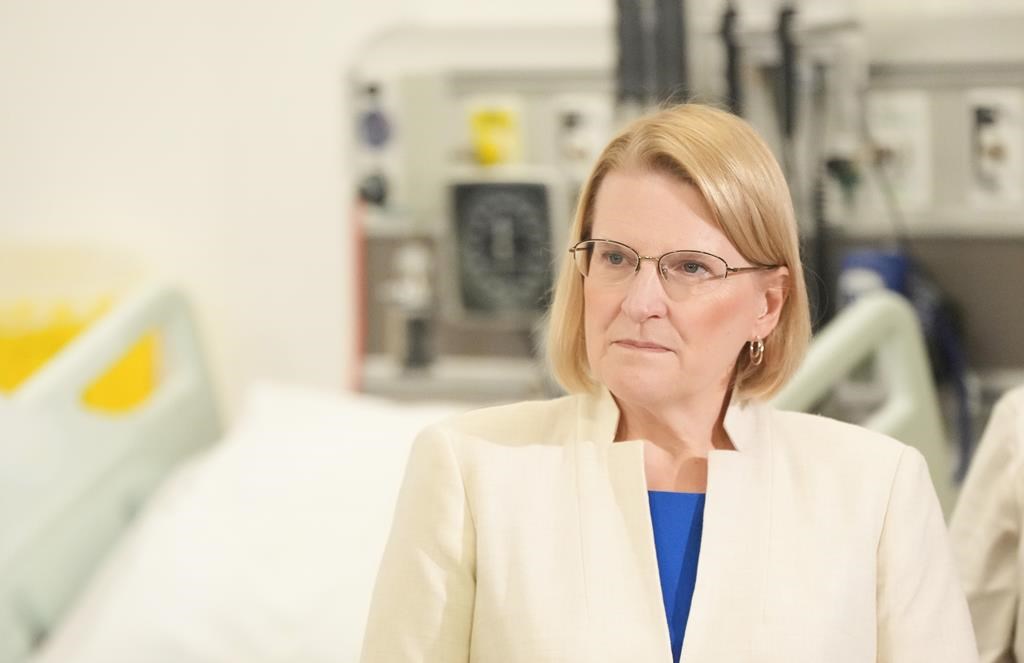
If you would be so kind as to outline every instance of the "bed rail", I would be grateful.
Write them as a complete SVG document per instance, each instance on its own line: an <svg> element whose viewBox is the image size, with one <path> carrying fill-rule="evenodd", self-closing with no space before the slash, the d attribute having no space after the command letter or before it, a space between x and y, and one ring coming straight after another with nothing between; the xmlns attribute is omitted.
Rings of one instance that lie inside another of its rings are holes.
<svg viewBox="0 0 1024 663"><path fill-rule="evenodd" d="M0 464L0 663L22 661L47 635L147 497L174 464L219 438L220 423L213 390L190 307L181 293L166 285L151 285L136 292L72 341L13 394L0 410ZM83 404L83 391L145 335L154 332L158 335L159 376L155 388L145 401L128 411L114 414L92 411Z"/></svg>

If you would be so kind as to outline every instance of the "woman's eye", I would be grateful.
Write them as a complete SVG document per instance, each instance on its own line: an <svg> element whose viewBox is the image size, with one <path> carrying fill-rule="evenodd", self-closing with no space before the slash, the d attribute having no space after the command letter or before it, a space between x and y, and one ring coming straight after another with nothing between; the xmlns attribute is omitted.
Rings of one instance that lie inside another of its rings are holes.
<svg viewBox="0 0 1024 663"><path fill-rule="evenodd" d="M614 252L606 252L604 255L604 260L609 264L613 266L618 266L622 265L626 261L625 257L622 253Z"/></svg>
<svg viewBox="0 0 1024 663"><path fill-rule="evenodd" d="M677 270L687 275L703 275L708 272L707 268L701 263L692 261L681 262L677 269Z"/></svg>

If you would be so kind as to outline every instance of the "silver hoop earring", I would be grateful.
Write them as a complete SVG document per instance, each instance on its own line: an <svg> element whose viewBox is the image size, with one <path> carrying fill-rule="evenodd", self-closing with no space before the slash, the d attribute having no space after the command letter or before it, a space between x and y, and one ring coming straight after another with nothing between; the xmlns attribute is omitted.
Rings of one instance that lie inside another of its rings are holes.
<svg viewBox="0 0 1024 663"><path fill-rule="evenodd" d="M758 366L762 364L764 357L764 353L765 347L763 342L759 337L753 341L748 341L749 362L750 360L751 365Z"/></svg>

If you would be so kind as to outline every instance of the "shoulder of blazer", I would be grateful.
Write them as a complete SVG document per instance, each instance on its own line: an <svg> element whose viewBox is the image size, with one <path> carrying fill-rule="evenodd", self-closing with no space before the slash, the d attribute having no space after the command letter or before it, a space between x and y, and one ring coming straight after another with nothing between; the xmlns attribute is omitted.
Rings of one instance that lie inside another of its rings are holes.
<svg viewBox="0 0 1024 663"><path fill-rule="evenodd" d="M979 443L979 450L982 445L998 445L1003 447L1003 451L1009 461L1009 469L1018 476L1024 473L1024 384L1006 392L995 402L985 427L984 433Z"/></svg>
<svg viewBox="0 0 1024 663"><path fill-rule="evenodd" d="M1014 426L1018 432L1017 437L1020 442L1024 445L1024 384L1007 392L1001 397L993 410L1009 411L1013 414L1007 415L1013 417Z"/></svg>
<svg viewBox="0 0 1024 663"><path fill-rule="evenodd" d="M810 455L824 459L831 458L838 462L853 462L857 464L894 466L907 448L905 444L884 434L824 416L813 414L776 410L772 409L771 424L776 452Z"/></svg>
<svg viewBox="0 0 1024 663"><path fill-rule="evenodd" d="M541 443L562 445L575 438L580 418L587 409L592 408L593 396L582 394L566 396L550 400L527 401L478 409L451 417L428 428L442 433L456 444L461 440L479 439L502 445L536 444Z"/></svg>

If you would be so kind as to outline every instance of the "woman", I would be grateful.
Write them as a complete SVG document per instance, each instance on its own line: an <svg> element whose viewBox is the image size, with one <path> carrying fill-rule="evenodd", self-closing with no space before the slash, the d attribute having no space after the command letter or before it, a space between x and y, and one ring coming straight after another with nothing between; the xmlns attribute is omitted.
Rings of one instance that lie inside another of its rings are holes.
<svg viewBox="0 0 1024 663"><path fill-rule="evenodd" d="M1021 460L1024 449L1024 385L1004 394L994 408L971 464L950 523L950 531L956 563L964 586L977 637L981 663L1024 663L1024 611L1021 607L1021 597L1024 592L1024 544L1021 533L1024 516L1024 465Z"/></svg>
<svg viewBox="0 0 1024 663"><path fill-rule="evenodd" d="M364 663L429 662L726 662L974 661L976 656L966 605L955 577L941 513L921 454L889 438L821 417L775 411L763 402L794 372L808 341L810 327L794 217L783 175L763 141L739 118L705 106L683 105L636 121L603 151L582 193L569 252L559 277L550 319L549 351L554 374L572 395L560 399L485 409L424 430L414 446L374 593L363 652Z"/></svg>

